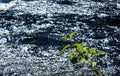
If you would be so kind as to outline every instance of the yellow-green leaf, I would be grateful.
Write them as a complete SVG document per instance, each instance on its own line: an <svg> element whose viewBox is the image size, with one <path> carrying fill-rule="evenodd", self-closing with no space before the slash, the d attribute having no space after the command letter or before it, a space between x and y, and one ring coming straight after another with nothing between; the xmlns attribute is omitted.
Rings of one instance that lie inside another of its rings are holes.
<svg viewBox="0 0 120 76"><path fill-rule="evenodd" d="M76 43L75 46L76 46L79 53L83 53L83 48L82 44L78 43Z"/></svg>
<svg viewBox="0 0 120 76"><path fill-rule="evenodd" d="M105 54L105 52L103 51L99 51L94 54L92 54L92 57L94 57Z"/></svg>
<svg viewBox="0 0 120 76"><path fill-rule="evenodd" d="M98 51L97 53L98 55L102 55L106 53L103 51Z"/></svg>
<svg viewBox="0 0 120 76"><path fill-rule="evenodd" d="M98 69L94 68L94 72L95 72L97 76L105 76L103 72L102 72Z"/></svg>
<svg viewBox="0 0 120 76"><path fill-rule="evenodd" d="M87 51L90 53L96 53L96 50L92 48L91 48Z"/></svg>
<svg viewBox="0 0 120 76"><path fill-rule="evenodd" d="M75 50L70 52L69 57L70 61L74 64L75 63L77 63L78 56L77 58Z"/></svg>
<svg viewBox="0 0 120 76"><path fill-rule="evenodd" d="M91 63L92 67L95 67L97 63L98 62L93 62Z"/></svg>
<svg viewBox="0 0 120 76"><path fill-rule="evenodd" d="M67 40L67 36L62 36L61 39L63 40Z"/></svg>
<svg viewBox="0 0 120 76"><path fill-rule="evenodd" d="M75 35L75 32L73 32L69 34L69 39L72 40L74 35Z"/></svg>
<svg viewBox="0 0 120 76"><path fill-rule="evenodd" d="M69 55L69 57L71 60L74 56L75 58L75 51L71 51Z"/></svg>
<svg viewBox="0 0 120 76"><path fill-rule="evenodd" d="M87 50L89 50L91 48L89 42L87 45Z"/></svg>
<svg viewBox="0 0 120 76"><path fill-rule="evenodd" d="M83 53L85 54L82 53L84 58L87 60L90 58L91 54L89 53Z"/></svg>
<svg viewBox="0 0 120 76"><path fill-rule="evenodd" d="M92 57L97 57L99 55L95 53L96 54L92 54Z"/></svg>
<svg viewBox="0 0 120 76"><path fill-rule="evenodd" d="M69 45L67 45L63 47L60 53L60 54L65 53L63 52L71 46Z"/></svg>
<svg viewBox="0 0 120 76"><path fill-rule="evenodd" d="M80 59L79 63L82 64L80 63L85 63L87 61L83 58L81 59Z"/></svg>

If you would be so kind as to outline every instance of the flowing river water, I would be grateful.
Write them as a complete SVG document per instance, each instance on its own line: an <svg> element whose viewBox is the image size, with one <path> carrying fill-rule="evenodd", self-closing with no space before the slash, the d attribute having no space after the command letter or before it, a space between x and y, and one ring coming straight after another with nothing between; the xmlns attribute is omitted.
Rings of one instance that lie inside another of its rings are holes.
<svg viewBox="0 0 120 76"><path fill-rule="evenodd" d="M102 0L97 0L95 3L95 0L65 0L67 1L61 0L10 0L0 0L0 35L0 76L95 76L95 75L89 68L85 69L86 68L81 68L80 66L71 64L69 60L68 59L68 55L69 51L68 51L64 54L60 56L59 53L62 47L67 44L72 43L79 42L83 44L83 46L86 46L88 41L91 45L91 47L101 50L106 52L105 56L102 56L95 60L99 63L97 64L103 67L100 68L105 72L106 76L119 76L120 72L120 4L119 0L112 1L106 0L108 1ZM76 34L73 42L67 41L62 41L60 36L67 35L72 32L76 32ZM88 74L87 70L91 71Z"/></svg>

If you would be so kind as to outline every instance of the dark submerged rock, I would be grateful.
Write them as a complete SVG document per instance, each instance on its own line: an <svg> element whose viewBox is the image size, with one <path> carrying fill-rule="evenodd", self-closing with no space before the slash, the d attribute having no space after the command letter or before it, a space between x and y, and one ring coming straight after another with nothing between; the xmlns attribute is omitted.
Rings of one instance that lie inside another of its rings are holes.
<svg viewBox="0 0 120 76"><path fill-rule="evenodd" d="M104 3L102 2L110 1L108 0L90 0L92 1L99 2Z"/></svg>
<svg viewBox="0 0 120 76"><path fill-rule="evenodd" d="M72 5L77 3L78 2L67 0L52 0L53 3L56 3L62 5Z"/></svg>
<svg viewBox="0 0 120 76"><path fill-rule="evenodd" d="M12 1L13 0L0 0L0 2L4 3L8 3Z"/></svg>

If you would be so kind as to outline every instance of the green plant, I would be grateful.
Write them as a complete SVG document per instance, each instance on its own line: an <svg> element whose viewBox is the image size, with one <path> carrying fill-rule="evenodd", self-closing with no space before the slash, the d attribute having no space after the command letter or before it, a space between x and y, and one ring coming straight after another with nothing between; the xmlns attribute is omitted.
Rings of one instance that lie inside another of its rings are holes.
<svg viewBox="0 0 120 76"><path fill-rule="evenodd" d="M74 63L83 64L89 64L89 66L93 68L93 70L96 74L98 76L104 76L104 74L98 69L96 67L97 62L94 61L94 57L95 58L98 56L105 54L105 52L103 51L98 51L90 47L90 46L89 42L87 47L82 47L84 46L80 43L76 43L74 44L69 44L63 47L61 51L60 50L60 54L63 54L65 51L66 50L69 48L74 48L74 50L71 50L70 54L69 55L69 59L71 63L76 64ZM62 36L61 39L64 40L68 40L72 41L73 39L74 34L75 36L75 32L73 32L68 35L70 36Z"/></svg>

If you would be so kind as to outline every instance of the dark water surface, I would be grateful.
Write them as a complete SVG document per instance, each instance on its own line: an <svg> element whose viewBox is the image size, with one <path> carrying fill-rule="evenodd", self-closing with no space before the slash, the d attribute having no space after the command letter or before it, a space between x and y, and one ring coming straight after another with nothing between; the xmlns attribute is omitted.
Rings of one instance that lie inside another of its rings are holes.
<svg viewBox="0 0 120 76"><path fill-rule="evenodd" d="M7 76L43 76L50 76L94 76L93 72L88 73L84 71L84 68L78 67L80 70L79 71L75 71L75 66L77 65L73 65L67 60L67 56L65 56L69 53L67 51L65 55L59 56L59 51L64 45L74 43L77 41L81 43L85 46L86 46L87 42L89 42L93 48L107 52L107 54L97 59L98 65L102 65L102 69L106 72L107 76L117 76L120 72L120 65L119 67L120 61L120 11L119 2L115 3L114 2L110 2L108 3L103 1L101 2L94 2L94 0L84 1L68 1L70 2L57 0L56 1L52 0L47 1L45 0L41 1L41 0L30 1L24 0L23 3L19 3L19 2L15 5L6 10L0 10L0 75ZM70 42L71 41L63 41L59 38L64 35L67 35L72 32L76 32L76 34L74 38L74 41ZM96 3L100 7L95 7L97 6ZM49 9L44 9L44 8L48 8ZM15 3L14 0L13 3Z"/></svg>

